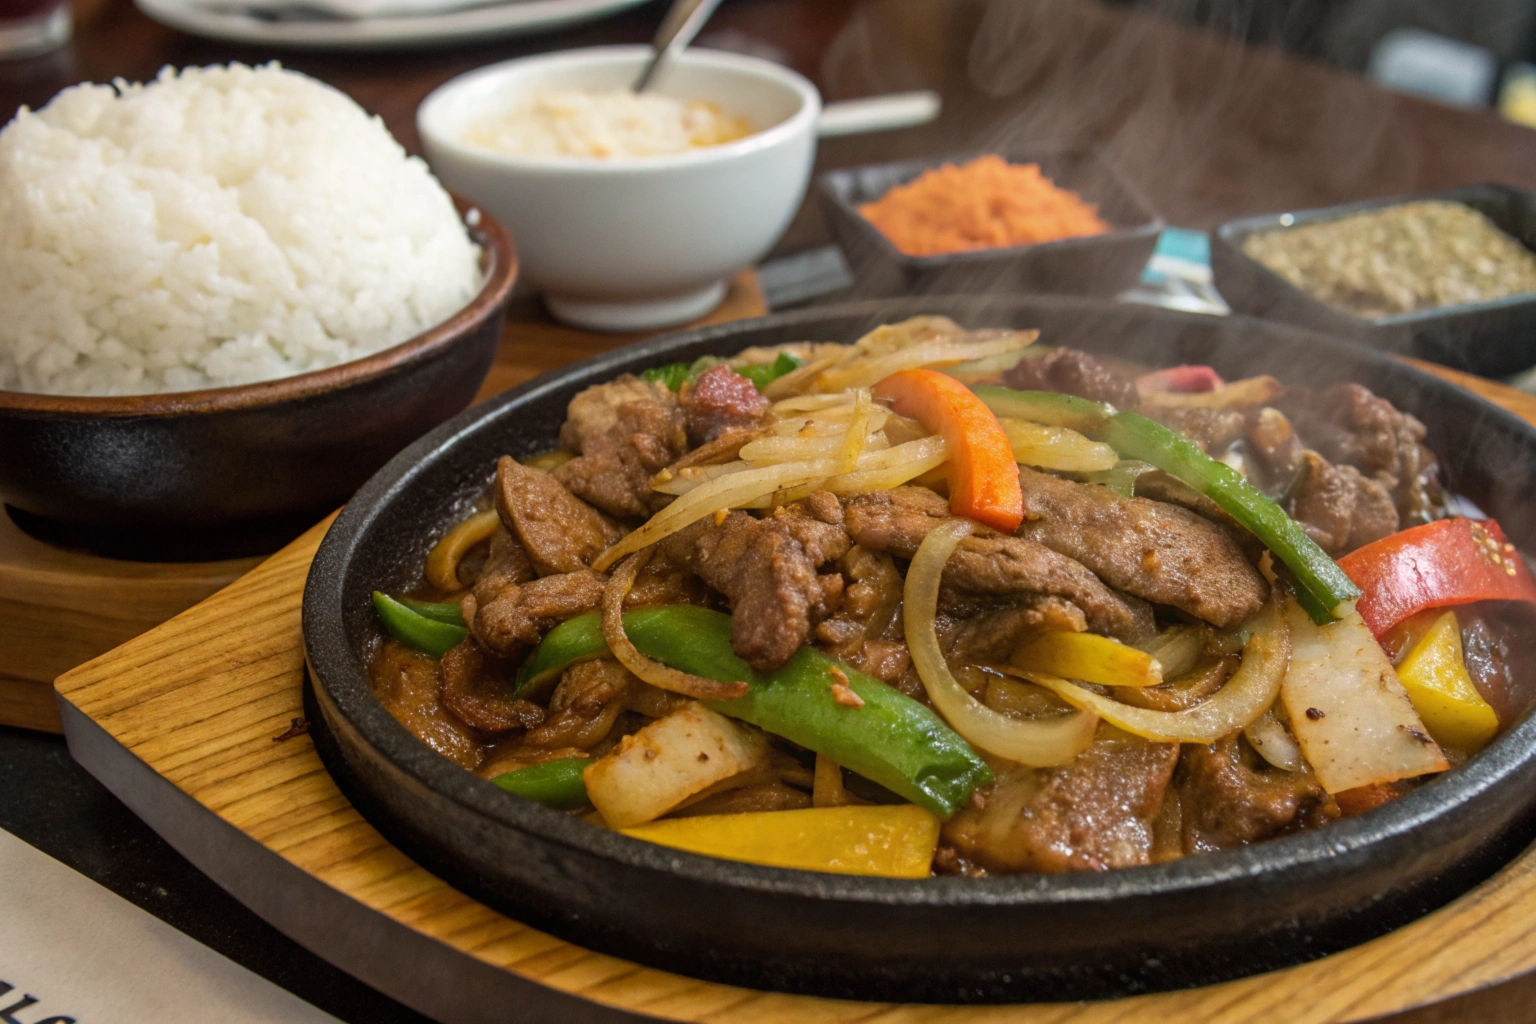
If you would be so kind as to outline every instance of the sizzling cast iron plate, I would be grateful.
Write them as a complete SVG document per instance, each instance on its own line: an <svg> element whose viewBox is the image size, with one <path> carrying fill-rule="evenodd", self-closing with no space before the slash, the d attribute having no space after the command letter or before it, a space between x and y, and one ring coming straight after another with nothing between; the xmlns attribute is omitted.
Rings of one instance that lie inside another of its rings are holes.
<svg viewBox="0 0 1536 1024"><path fill-rule="evenodd" d="M1536 825L1536 722L1527 716L1470 762L1387 806L1315 831L1166 864L1100 873L906 881L796 872L706 858L628 839L507 794L434 753L395 722L370 693L362 659L377 630L368 594L415 581L427 547L489 485L497 455L529 456L553 448L571 396L588 386L660 363L797 340L852 341L871 327L921 313L946 313L968 327L1041 327L1043 340L1158 365L1208 362L1229 378L1270 371L1291 385L1358 381L1424 420L1451 487L1500 520L1525 551L1536 527L1521 505L1536 462L1536 431L1513 415L1407 365L1283 326L1236 318L1210 318L1078 298L891 299L768 317L646 341L540 378L459 416L406 449L362 488L326 536L307 579L303 623L322 758L371 821L417 860L478 899L571 941L668 970L753 987L853 998L961 1002L1090 999L1209 983L1301 962L1390 930L1468 890L1528 842Z"/></svg>

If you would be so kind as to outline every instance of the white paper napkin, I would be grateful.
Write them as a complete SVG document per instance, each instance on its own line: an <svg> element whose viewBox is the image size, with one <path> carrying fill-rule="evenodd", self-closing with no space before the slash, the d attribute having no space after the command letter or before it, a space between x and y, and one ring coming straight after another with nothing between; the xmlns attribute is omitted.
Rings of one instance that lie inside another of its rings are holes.
<svg viewBox="0 0 1536 1024"><path fill-rule="evenodd" d="M33 1021L216 1021L220 1024L341 1024L336 1019L201 944L7 832L0 830L0 937L0 1019Z"/></svg>

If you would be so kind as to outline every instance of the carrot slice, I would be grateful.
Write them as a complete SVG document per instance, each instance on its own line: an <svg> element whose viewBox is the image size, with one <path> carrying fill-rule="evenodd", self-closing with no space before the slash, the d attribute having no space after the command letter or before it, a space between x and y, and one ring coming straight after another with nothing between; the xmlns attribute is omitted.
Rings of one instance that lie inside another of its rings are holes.
<svg viewBox="0 0 1536 1024"><path fill-rule="evenodd" d="M942 435L949 449L948 478L951 512L1012 534L1023 520L1023 502L1018 470L1007 434L992 411L964 385L953 378L929 369L912 369L894 373L873 386L873 397L890 402L893 411L918 420L929 430Z"/></svg>

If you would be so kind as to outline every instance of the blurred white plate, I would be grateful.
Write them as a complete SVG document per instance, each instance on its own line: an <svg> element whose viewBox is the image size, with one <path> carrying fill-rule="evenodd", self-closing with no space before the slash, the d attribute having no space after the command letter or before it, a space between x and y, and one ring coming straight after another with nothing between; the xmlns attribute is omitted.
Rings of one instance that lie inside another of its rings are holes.
<svg viewBox="0 0 1536 1024"><path fill-rule="evenodd" d="M647 0L526 0L452 10L440 14L363 19L309 18L288 14L278 17L235 0L216 10L187 0L134 0L147 16L183 32L227 41L322 49L382 49L438 45L547 31L606 16L637 5ZM302 12L306 6L297 0L284 6L291 12ZM272 0L264 0L258 7L266 8Z"/></svg>

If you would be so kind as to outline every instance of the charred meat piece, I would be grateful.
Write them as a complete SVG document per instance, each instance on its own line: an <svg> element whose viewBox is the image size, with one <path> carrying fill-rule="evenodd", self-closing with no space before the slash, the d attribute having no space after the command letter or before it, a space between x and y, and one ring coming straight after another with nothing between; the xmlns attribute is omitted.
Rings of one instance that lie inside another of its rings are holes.
<svg viewBox="0 0 1536 1024"><path fill-rule="evenodd" d="M474 770L483 758L484 750L476 733L448 711L441 702L442 672L437 661L396 641L388 640L383 643L369 665L370 688L390 715L431 749L465 769Z"/></svg>
<svg viewBox="0 0 1536 1024"><path fill-rule="evenodd" d="M462 722L483 733L495 734L539 725L545 718L545 710L529 701L510 697L504 674L496 672L481 647L472 639L467 639L444 655L441 662L442 674L441 699L443 706Z"/></svg>
<svg viewBox="0 0 1536 1024"><path fill-rule="evenodd" d="M1075 349L1057 348L1036 354L1031 353L1003 375L1003 383L1012 388L1066 393L1094 401L1105 402L1122 409L1137 409L1139 402L1134 381L1113 371L1094 357Z"/></svg>
<svg viewBox="0 0 1536 1024"><path fill-rule="evenodd" d="M771 405L752 382L723 363L710 368L690 384L685 384L679 398L685 415L687 432L691 442L697 445L710 443L728 432L756 427Z"/></svg>
<svg viewBox="0 0 1536 1024"><path fill-rule="evenodd" d="M1302 454L1300 474L1293 485L1288 510L1318 545L1331 556L1337 557L1389 535L1399 528L1399 515L1392 495L1382 483L1364 476L1352 465L1332 465L1315 452L1307 451Z"/></svg>
<svg viewBox="0 0 1536 1024"><path fill-rule="evenodd" d="M1082 564L1027 538L1007 536L980 527L962 542L947 564L940 608L958 611L985 604L1034 604L1047 595L1063 599L1081 610L1088 628L1133 644L1149 638L1155 630L1150 607L1135 598L1115 593ZM860 546L910 559L928 532L950 518L947 501L924 487L906 487L854 496L844 508L848 533Z"/></svg>
<svg viewBox="0 0 1536 1024"><path fill-rule="evenodd" d="M684 415L676 397L663 384L651 382L627 374L614 381L588 388L572 399L561 433L561 445L579 455L557 467L553 475L576 495L609 514L623 518L646 518L666 499L649 487L652 476L678 459L688 449Z"/></svg>
<svg viewBox="0 0 1536 1024"><path fill-rule="evenodd" d="M1167 604L1221 627L1235 626L1258 612L1269 595L1267 583L1227 533L1209 521L1185 509L1143 498L1126 498L1103 486L1073 482L1020 466L1025 519L1017 533L1081 563L1114 588L1157 604Z"/></svg>
<svg viewBox="0 0 1536 1024"><path fill-rule="evenodd" d="M606 577L589 569L542 578L526 584L508 584L493 593L479 587L461 601L462 614L474 637L492 653L508 657L539 642L544 632L560 622L598 607L606 584Z"/></svg>
<svg viewBox="0 0 1536 1024"><path fill-rule="evenodd" d="M663 540L658 547L663 557L696 573L706 584L730 599L732 614L732 648L756 669L767 670L782 666L809 638L813 624L830 612L833 600L841 596L843 580L840 575L819 576L817 568L846 554L850 542L841 527L821 522L811 516L782 511L761 521L740 510L702 520Z"/></svg>
<svg viewBox="0 0 1536 1024"><path fill-rule="evenodd" d="M1050 769L1026 769L1004 776L986 797L984 807L966 806L943 826L943 838L961 858L994 872L1059 872L1127 867L1150 863L1153 843L1153 824L1161 810L1179 755L1179 746L1124 736L1100 738L1070 762Z"/></svg>
<svg viewBox="0 0 1536 1024"><path fill-rule="evenodd" d="M1269 766L1234 734L1211 746L1187 745L1180 763L1177 785L1182 806L1184 852L1190 854L1239 846L1303 828L1320 825L1339 816L1339 810L1310 773L1292 773Z"/></svg>
<svg viewBox="0 0 1536 1024"><path fill-rule="evenodd" d="M498 462L496 482L496 507L503 523L519 537L539 577L572 572L587 568L595 557L623 536L623 528L575 496L551 474L519 463L504 455Z"/></svg>
<svg viewBox="0 0 1536 1024"><path fill-rule="evenodd" d="M1287 415L1310 446L1331 463L1353 466L1363 475L1382 484L1391 494L1404 526L1427 522L1441 515L1444 502L1436 456L1422 443L1427 431L1421 422L1356 383L1337 385L1319 394L1302 388L1288 389L1274 405Z"/></svg>

